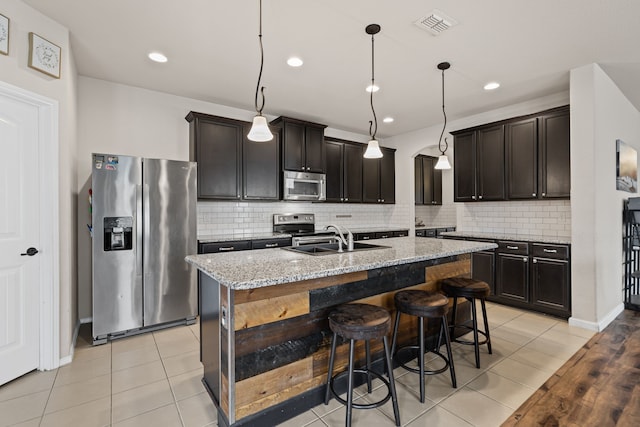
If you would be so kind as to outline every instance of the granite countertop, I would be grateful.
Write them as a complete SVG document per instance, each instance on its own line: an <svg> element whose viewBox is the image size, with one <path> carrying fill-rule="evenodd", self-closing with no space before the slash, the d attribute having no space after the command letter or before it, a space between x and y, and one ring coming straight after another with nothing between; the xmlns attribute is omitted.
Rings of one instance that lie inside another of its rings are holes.
<svg viewBox="0 0 640 427"><path fill-rule="evenodd" d="M452 228L456 228L456 226L454 225L450 225L432 226L423 225L419 226L415 226L416 231L417 230L428 229L437 229Z"/></svg>
<svg viewBox="0 0 640 427"><path fill-rule="evenodd" d="M492 243L476 242L440 239L429 239L410 237L369 240L368 242L385 246L389 248L318 256L313 256L285 250L280 248L187 256L186 261L229 288L238 290L251 289L354 272L435 259L498 247Z"/></svg>
<svg viewBox="0 0 640 427"><path fill-rule="evenodd" d="M199 235L197 239L199 243L230 242L228 241L248 240L268 239L277 238L288 238L293 237L289 234L269 232L263 233L241 234L227 235Z"/></svg>
<svg viewBox="0 0 640 427"><path fill-rule="evenodd" d="M409 227L397 227L393 226L395 227L379 227L357 228L349 228L347 229L353 233L366 233L379 232L398 231L402 231L409 230Z"/></svg>
<svg viewBox="0 0 640 427"><path fill-rule="evenodd" d="M485 239L504 240L517 241L536 242L558 244L571 244L570 237L545 236L541 235L529 235L497 233L483 232L476 232L456 231L454 232L445 232L441 234L444 236L459 237L478 238Z"/></svg>

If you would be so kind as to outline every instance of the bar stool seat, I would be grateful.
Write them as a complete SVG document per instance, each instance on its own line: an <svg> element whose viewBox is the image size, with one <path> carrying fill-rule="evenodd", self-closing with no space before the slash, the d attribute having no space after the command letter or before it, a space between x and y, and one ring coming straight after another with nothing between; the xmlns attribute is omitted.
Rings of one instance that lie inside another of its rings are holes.
<svg viewBox="0 0 640 427"><path fill-rule="evenodd" d="M331 393L338 401L347 406L346 427L351 425L352 408L361 409L372 409L385 404L391 397L394 411L396 425L400 426L400 420L395 383L387 339L391 321L389 312L384 308L368 304L355 303L340 305L329 314L329 326L333 333L332 343L326 384L325 405L329 403ZM359 404L353 403L353 373L364 374L367 378L368 392L371 393L371 376L378 378L386 385L388 392L386 396L379 401L367 404ZM386 367L388 374L388 379L371 369L369 339L383 339ZM348 369L332 377L333 372L338 335L350 341ZM355 369L354 364L355 340L365 340L366 358L366 367L362 369ZM347 400L342 399L334 389L334 380L348 374L348 381Z"/></svg>
<svg viewBox="0 0 640 427"><path fill-rule="evenodd" d="M425 400L425 375L432 375L441 373L449 369L453 388L457 387L456 379L449 334L449 328L447 323L448 303L448 298L439 293L417 290L406 290L395 293L394 299L396 310L396 314L392 342L392 357L396 357L405 350L418 350L418 368L410 367L399 361L399 365L408 370L420 374L420 400L423 404ZM425 348L424 339L424 318L441 320L440 332L436 348L426 351L434 354L444 361L444 366L438 369L430 370L425 370L424 363ZM418 345L407 345L395 350L399 325L400 316L402 313L418 317ZM447 357L439 351L444 334Z"/></svg>
<svg viewBox="0 0 640 427"><path fill-rule="evenodd" d="M491 342L489 328L487 318L485 301L486 297L490 295L490 287L486 282L469 278L459 277L445 279L441 281L441 288L443 292L454 299L451 326L450 324L451 334L454 334L456 328L464 328L472 331L474 336L473 342L458 338L452 339L456 342L467 345L474 345L475 355L476 367L480 369L479 345L487 344L488 353L492 354ZM465 322L456 324L457 300L460 297L465 298L471 302L472 320L472 325L470 326ZM484 330L479 330L478 327L476 307L476 300L480 300L483 316ZM484 339L479 341L479 335L483 335Z"/></svg>

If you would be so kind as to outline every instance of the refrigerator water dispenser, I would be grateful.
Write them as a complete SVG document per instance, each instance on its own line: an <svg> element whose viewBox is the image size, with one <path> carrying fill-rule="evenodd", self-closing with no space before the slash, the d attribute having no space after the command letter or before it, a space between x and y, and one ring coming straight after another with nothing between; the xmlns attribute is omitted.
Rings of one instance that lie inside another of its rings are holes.
<svg viewBox="0 0 640 427"><path fill-rule="evenodd" d="M104 217L104 251L132 250L133 224L133 217Z"/></svg>

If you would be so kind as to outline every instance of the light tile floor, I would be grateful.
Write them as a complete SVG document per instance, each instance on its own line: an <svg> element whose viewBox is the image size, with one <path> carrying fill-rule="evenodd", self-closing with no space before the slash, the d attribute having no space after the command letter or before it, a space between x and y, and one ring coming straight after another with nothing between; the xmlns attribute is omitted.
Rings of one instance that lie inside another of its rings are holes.
<svg viewBox="0 0 640 427"><path fill-rule="evenodd" d="M198 324L168 329L119 340L101 346L91 347L82 331L77 343L73 362L54 371L30 373L0 388L0 426L119 426L154 426L199 427L217 425L216 410L201 383L202 367L199 361ZM426 400L424 404L419 403L418 376L401 368L395 370L402 426L498 426L592 336L593 332L569 326L565 321L496 304L487 304L494 354L487 354L485 345L481 349L481 369L475 369L473 347L454 343L454 356L458 385L457 389L452 388L448 374L426 377ZM333 399L328 406L320 405L282 424L286 427L344 426L345 409ZM354 410L353 426L393 426L393 411L389 402L380 408L371 410ZM369 397L361 386L356 391L359 401L373 400L384 390L376 387Z"/></svg>

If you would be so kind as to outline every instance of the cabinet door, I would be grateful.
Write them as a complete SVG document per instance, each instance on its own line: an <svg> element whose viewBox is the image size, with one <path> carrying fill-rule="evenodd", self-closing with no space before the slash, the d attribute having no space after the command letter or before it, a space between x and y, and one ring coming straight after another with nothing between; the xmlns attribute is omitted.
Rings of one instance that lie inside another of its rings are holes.
<svg viewBox="0 0 640 427"><path fill-rule="evenodd" d="M265 142L258 142L250 141L245 137L243 141L243 199L250 200L280 200L280 149L279 134L272 129L274 136L273 140ZM248 125L245 131L242 135L248 134Z"/></svg>
<svg viewBox="0 0 640 427"><path fill-rule="evenodd" d="M395 154L394 150L382 148L383 156L380 160L380 195L381 203L390 204L395 203Z"/></svg>
<svg viewBox="0 0 640 427"><path fill-rule="evenodd" d="M433 168L434 164L431 157L423 156L422 160L423 196L423 204L428 205L433 204L434 196Z"/></svg>
<svg viewBox="0 0 640 427"><path fill-rule="evenodd" d="M497 254L496 291L496 296L510 300L525 303L529 303L529 277L528 256Z"/></svg>
<svg viewBox="0 0 640 427"><path fill-rule="evenodd" d="M325 141L326 163L326 202L339 202L343 201L343 148L344 144L332 141Z"/></svg>
<svg viewBox="0 0 640 427"><path fill-rule="evenodd" d="M187 119L191 116L191 142L194 155L192 160L198 162L198 199L240 199L241 191L241 153L244 128L244 122L221 118L212 118L194 117L190 115Z"/></svg>
<svg viewBox="0 0 640 427"><path fill-rule="evenodd" d="M304 160L304 151L305 129L304 125L294 122L285 121L283 128L283 157L284 155L283 167L285 170L300 171L306 170Z"/></svg>
<svg viewBox="0 0 640 427"><path fill-rule="evenodd" d="M473 131L455 135L454 142L454 201L459 202L467 202L476 200L476 133Z"/></svg>
<svg viewBox="0 0 640 427"><path fill-rule="evenodd" d="M363 182L362 178L363 174L363 152L361 144L344 144L343 155L344 159L343 170L343 189L345 202L362 202L363 196Z"/></svg>
<svg viewBox="0 0 640 427"><path fill-rule="evenodd" d="M495 255L494 251L483 251L481 252L476 252L472 253L472 258L471 275L473 279L484 281L490 286L492 295L496 293L495 284Z"/></svg>
<svg viewBox="0 0 640 427"><path fill-rule="evenodd" d="M546 259L534 257L532 260L531 284L532 282L532 304L539 307L544 311L552 311L553 313L567 316L570 315L569 266L568 261L560 260Z"/></svg>
<svg viewBox="0 0 640 427"><path fill-rule="evenodd" d="M528 119L506 124L505 129L505 149L507 182L507 198L511 200L516 199L533 199L537 198L538 175L537 149L538 145L537 118Z"/></svg>
<svg viewBox="0 0 640 427"><path fill-rule="evenodd" d="M478 169L477 178L478 200L505 200L504 133L504 124L477 130L477 167Z"/></svg>
<svg viewBox="0 0 640 427"><path fill-rule="evenodd" d="M435 169L435 165L437 162L437 158L433 158L432 162L433 184L433 196L432 205L442 205L442 170Z"/></svg>
<svg viewBox="0 0 640 427"><path fill-rule="evenodd" d="M540 116L539 161L540 172L539 172L540 181L539 186L541 198L570 198L570 116L568 108Z"/></svg>
<svg viewBox="0 0 640 427"><path fill-rule="evenodd" d="M306 171L310 172L323 173L325 172L324 166L325 164L324 128L309 125L305 125L305 159Z"/></svg>
<svg viewBox="0 0 640 427"><path fill-rule="evenodd" d="M424 192L423 163L422 156L419 155L414 158L414 185L415 195L414 199L415 205L424 205Z"/></svg>
<svg viewBox="0 0 640 427"><path fill-rule="evenodd" d="M363 202L368 203L380 203L380 163L379 159L367 159L363 158Z"/></svg>

